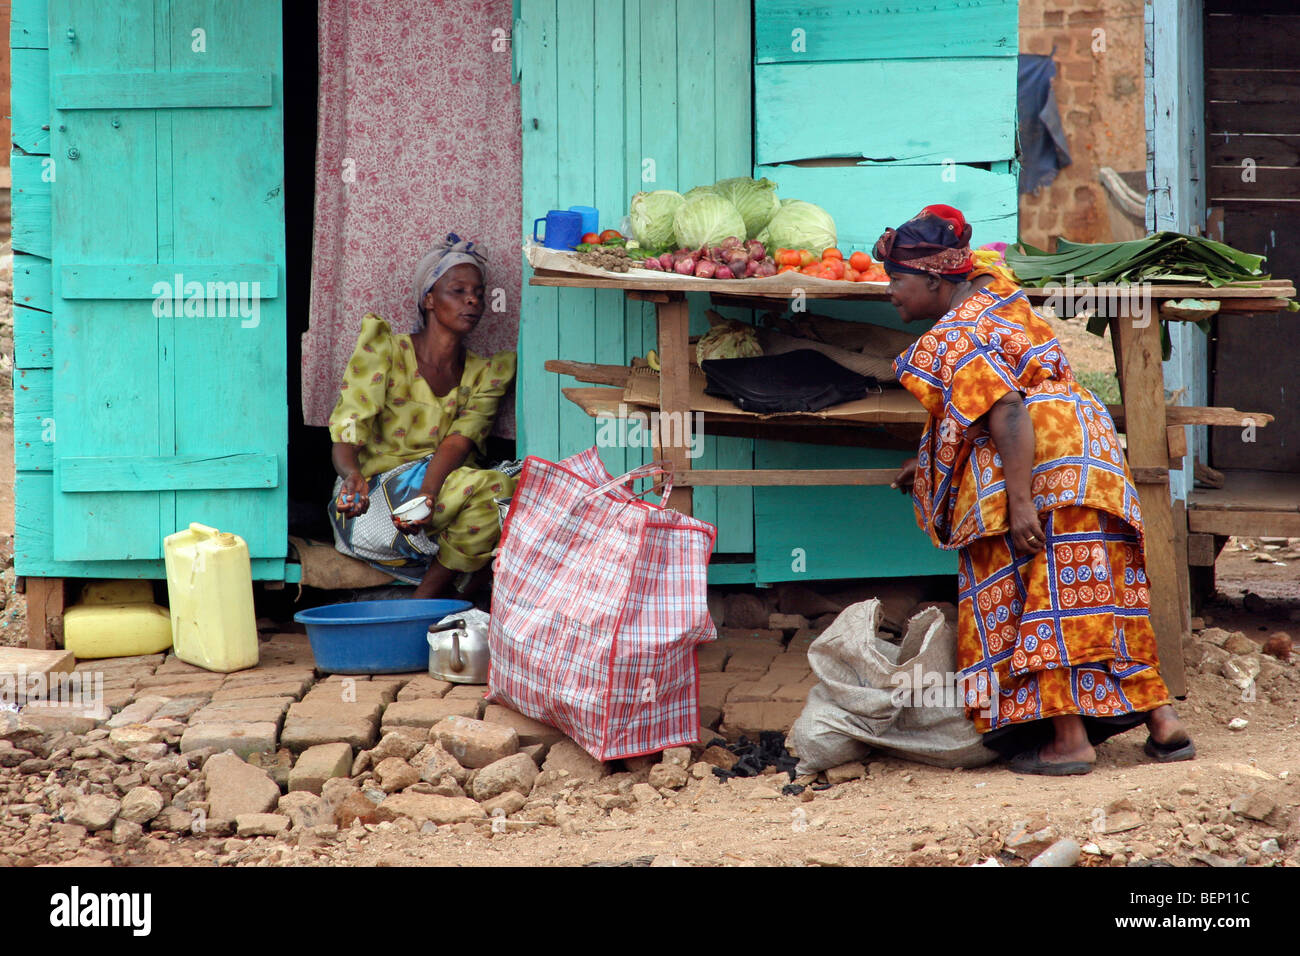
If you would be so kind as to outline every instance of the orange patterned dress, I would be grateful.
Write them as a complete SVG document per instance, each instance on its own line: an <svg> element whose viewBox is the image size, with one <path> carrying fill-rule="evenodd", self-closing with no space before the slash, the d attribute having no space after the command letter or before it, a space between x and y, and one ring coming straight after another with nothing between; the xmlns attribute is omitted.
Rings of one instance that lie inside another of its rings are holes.
<svg viewBox="0 0 1300 956"><path fill-rule="evenodd" d="M959 549L958 662L968 713L981 733L1067 713L1106 718L1144 712L1171 701L1159 672L1155 638L1150 622L1140 503L1112 419L1102 404L1074 378L1059 342L1017 285L1000 276L946 315L894 362L899 380L931 413L920 444L913 494L918 523L938 548ZM1002 462L984 426L975 424L1005 393L1020 390L1036 434L1031 494L1046 536L1045 550L1036 555L1016 554L1011 538Z"/></svg>

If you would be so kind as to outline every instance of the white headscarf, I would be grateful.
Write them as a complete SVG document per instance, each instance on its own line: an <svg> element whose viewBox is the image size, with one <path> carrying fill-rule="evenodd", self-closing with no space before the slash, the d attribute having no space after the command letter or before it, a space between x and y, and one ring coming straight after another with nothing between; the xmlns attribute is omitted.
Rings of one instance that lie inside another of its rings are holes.
<svg viewBox="0 0 1300 956"><path fill-rule="evenodd" d="M454 233L448 233L446 237L421 259L415 270L414 289L417 311L422 309L421 301L442 275L456 265L469 264L478 268L485 284L487 280L485 255L473 240L463 240Z"/></svg>

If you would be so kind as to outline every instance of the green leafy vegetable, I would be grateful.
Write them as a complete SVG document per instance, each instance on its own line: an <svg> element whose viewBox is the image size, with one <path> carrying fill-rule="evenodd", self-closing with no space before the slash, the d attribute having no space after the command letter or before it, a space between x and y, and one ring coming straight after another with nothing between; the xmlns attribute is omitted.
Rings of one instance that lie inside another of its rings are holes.
<svg viewBox="0 0 1300 956"><path fill-rule="evenodd" d="M674 245L673 223L674 215L685 199L678 193L671 190L659 190L651 192L639 192L632 197L629 215L633 236L644 248L666 248Z"/></svg>
<svg viewBox="0 0 1300 956"><path fill-rule="evenodd" d="M779 209L781 204L776 194L777 184L766 178L757 180L747 177L736 177L721 180L714 184L713 191L734 204L744 220L747 239L754 239L768 224Z"/></svg>
<svg viewBox="0 0 1300 956"><path fill-rule="evenodd" d="M679 244L685 248L697 249L701 247L717 245L728 237L744 235L745 229L744 218L731 202L712 192L706 192L684 201L674 214L673 231Z"/></svg>
<svg viewBox="0 0 1300 956"><path fill-rule="evenodd" d="M837 243L836 228L833 218L823 209L815 204L799 200L781 201L779 208L766 227L757 237L768 248L806 249L819 254L824 249L835 247Z"/></svg>

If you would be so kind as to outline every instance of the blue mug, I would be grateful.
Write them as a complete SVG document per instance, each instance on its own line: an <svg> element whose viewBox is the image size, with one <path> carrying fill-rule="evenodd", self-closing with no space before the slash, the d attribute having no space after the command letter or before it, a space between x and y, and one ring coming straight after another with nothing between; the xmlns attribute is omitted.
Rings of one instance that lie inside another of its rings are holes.
<svg viewBox="0 0 1300 956"><path fill-rule="evenodd" d="M562 250L572 250L580 241L583 234L582 217L579 213L561 210L550 210L545 217L535 220L533 236L534 241L541 242L546 248ZM539 236L537 231L538 223L546 223L545 236Z"/></svg>
<svg viewBox="0 0 1300 956"><path fill-rule="evenodd" d="M599 214L597 209L587 206L576 205L570 207L569 211L579 213L582 217L582 234L599 233Z"/></svg>

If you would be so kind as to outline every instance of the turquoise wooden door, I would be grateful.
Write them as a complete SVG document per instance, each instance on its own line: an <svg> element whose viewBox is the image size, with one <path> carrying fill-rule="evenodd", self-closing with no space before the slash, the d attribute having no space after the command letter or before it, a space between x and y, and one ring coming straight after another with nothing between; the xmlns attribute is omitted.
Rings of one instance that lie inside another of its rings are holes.
<svg viewBox="0 0 1300 956"><path fill-rule="evenodd" d="M287 419L285 339L281 4L262 0L53 0L49 6L52 127L53 393L53 556L54 561L137 561L161 558L163 537L195 520L240 534L256 559L282 559L287 549ZM280 562L254 561L262 577Z"/></svg>

